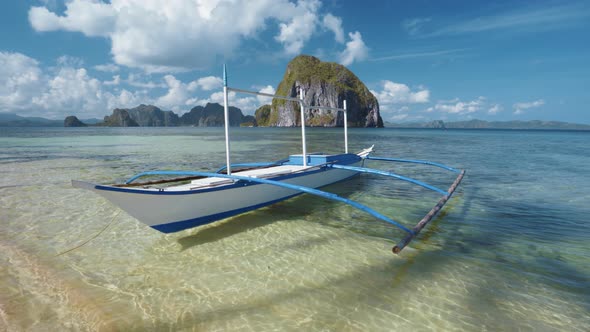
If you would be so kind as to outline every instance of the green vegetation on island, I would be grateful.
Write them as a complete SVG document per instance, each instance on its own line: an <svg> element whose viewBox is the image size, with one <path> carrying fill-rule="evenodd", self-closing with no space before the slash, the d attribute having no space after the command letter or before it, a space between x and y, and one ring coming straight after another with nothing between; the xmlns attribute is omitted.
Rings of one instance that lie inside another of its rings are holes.
<svg viewBox="0 0 590 332"><path fill-rule="evenodd" d="M298 97L301 88L305 92L304 101L310 105L343 108L343 100L347 100L348 120L348 125L352 127L383 127L383 122L379 113L379 104L375 97L355 74L342 65L331 62L323 62L313 56L301 55L291 60L287 66L283 79L279 84L276 90L276 94L285 96ZM272 126L301 126L299 103L291 102L280 99L273 99L267 125ZM343 126L343 115L339 112L312 110L306 111L306 126Z"/></svg>

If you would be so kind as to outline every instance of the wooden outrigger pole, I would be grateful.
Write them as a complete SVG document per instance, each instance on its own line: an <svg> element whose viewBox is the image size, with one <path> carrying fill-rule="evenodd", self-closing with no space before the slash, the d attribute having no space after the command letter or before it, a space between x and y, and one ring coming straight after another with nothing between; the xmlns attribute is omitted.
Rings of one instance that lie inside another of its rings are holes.
<svg viewBox="0 0 590 332"><path fill-rule="evenodd" d="M396 245L392 249L393 253L398 254L405 248L436 215L442 208L451 197L463 178L466 170L462 170L451 186L448 190L447 195L443 196L435 206L421 219L413 229L413 233L409 233Z"/></svg>

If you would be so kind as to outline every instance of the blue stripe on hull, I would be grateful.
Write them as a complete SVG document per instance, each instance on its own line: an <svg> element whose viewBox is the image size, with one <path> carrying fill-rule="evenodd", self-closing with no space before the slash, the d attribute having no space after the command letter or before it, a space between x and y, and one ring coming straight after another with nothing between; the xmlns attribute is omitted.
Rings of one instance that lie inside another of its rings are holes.
<svg viewBox="0 0 590 332"><path fill-rule="evenodd" d="M151 227L163 233L171 233L181 231L186 229L204 225L223 219L261 208L285 200L302 194L301 192L296 194L279 199L234 210L192 219L164 224L156 225Z"/></svg>
<svg viewBox="0 0 590 332"><path fill-rule="evenodd" d="M204 225L230 217L254 210L280 202L302 194L302 192L278 199L254 205L242 208L224 212L201 217L187 220L151 226L153 228L163 233L172 233L195 227ZM328 184L329 185L344 181L358 175L357 173L338 181Z"/></svg>

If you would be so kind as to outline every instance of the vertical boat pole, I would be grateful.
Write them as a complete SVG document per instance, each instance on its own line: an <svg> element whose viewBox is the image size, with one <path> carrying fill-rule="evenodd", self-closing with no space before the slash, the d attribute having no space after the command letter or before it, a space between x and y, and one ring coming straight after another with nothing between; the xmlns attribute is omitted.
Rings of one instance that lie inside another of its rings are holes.
<svg viewBox="0 0 590 332"><path fill-rule="evenodd" d="M303 166L307 166L307 162L306 143L305 122L305 115L304 110L305 112L304 101L304 91L302 87L300 87L300 96L301 100L300 105L301 113L301 117L302 139L302 148Z"/></svg>
<svg viewBox="0 0 590 332"><path fill-rule="evenodd" d="M230 147L229 134L229 121L228 100L227 77L226 69L226 65L224 63L223 70L223 81L224 87L223 85L224 103L224 118L225 136L226 158L226 163L227 175L231 175Z"/></svg>
<svg viewBox="0 0 590 332"><path fill-rule="evenodd" d="M344 137L345 149L345 153L348 153L348 141L347 122L347 105L346 100L343 101L344 117Z"/></svg>

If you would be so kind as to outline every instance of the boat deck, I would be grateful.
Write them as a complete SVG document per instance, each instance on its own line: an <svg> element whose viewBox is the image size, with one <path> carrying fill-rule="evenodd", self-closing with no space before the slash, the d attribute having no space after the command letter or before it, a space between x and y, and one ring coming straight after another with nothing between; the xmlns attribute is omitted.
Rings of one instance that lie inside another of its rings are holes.
<svg viewBox="0 0 590 332"><path fill-rule="evenodd" d="M282 165L255 169L233 172L231 173L234 175L258 178L269 178L303 171L315 167L313 166L289 165ZM177 186L167 187L165 191L188 190L192 190L220 186L234 183L234 180L225 178L215 177L209 177L191 181L191 183Z"/></svg>

